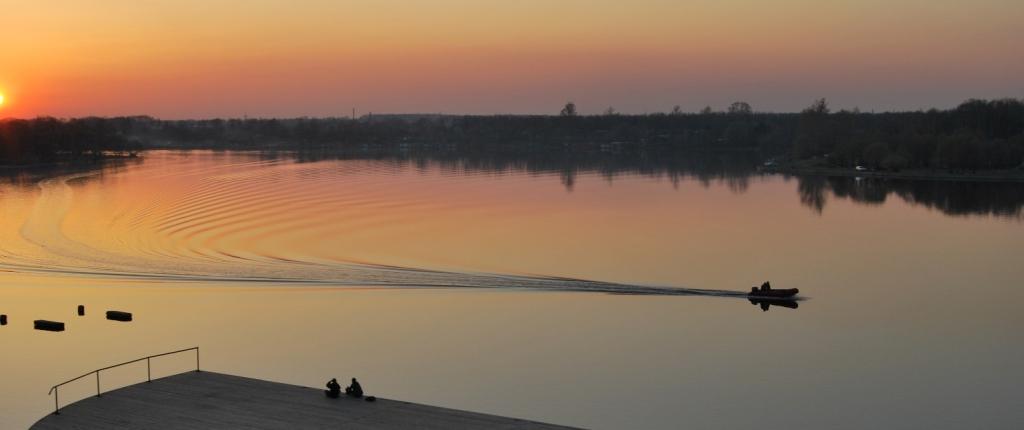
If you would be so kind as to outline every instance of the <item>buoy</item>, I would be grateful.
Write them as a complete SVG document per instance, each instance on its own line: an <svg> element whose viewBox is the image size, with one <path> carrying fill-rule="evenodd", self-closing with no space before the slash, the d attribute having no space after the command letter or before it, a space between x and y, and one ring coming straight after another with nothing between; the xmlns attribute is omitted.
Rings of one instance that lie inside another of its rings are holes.
<svg viewBox="0 0 1024 430"><path fill-rule="evenodd" d="M85 309L84 305L78 305L77 310L78 315L80 316L84 316L85 314Z"/></svg>
<svg viewBox="0 0 1024 430"><path fill-rule="evenodd" d="M116 311L106 311L106 318L109 320L125 322L129 322L132 321L132 314L128 312Z"/></svg>
<svg viewBox="0 0 1024 430"><path fill-rule="evenodd" d="M0 316L0 325L7 325L7 315L5 314L1 315Z"/></svg>
<svg viewBox="0 0 1024 430"><path fill-rule="evenodd" d="M56 332L60 332L65 330L65 325L63 322L59 322L44 320L34 320L34 328L37 330L51 331Z"/></svg>

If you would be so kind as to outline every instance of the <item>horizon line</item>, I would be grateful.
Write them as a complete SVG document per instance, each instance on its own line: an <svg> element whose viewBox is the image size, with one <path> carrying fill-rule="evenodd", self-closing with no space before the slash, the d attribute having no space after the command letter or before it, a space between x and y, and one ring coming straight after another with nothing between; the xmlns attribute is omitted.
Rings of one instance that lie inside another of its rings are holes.
<svg viewBox="0 0 1024 430"><path fill-rule="evenodd" d="M562 117L560 113L457 113L435 112L369 112L355 117L348 115L336 115L312 116L308 115L288 116L251 116L247 115L222 117L197 117L167 118L146 114L114 115L59 116L51 115L38 115L30 117L2 117L0 121L25 120L48 118L63 120L94 118L110 119L119 118L147 118L159 121L200 121L223 120L293 120L302 119L325 120L338 119L359 120L375 116L410 117ZM888 114L924 113L931 111L947 111L954 110L962 104L972 101L1016 101L1024 103L1024 98L1007 97L989 98L969 98L955 106L943 108L934 107L900 110L862 110L858 107L837 109L829 113ZM603 117L610 116L633 117L658 116L691 116L713 114L730 114L726 109L707 112L695 111L682 111L678 112L666 111L635 113L618 112L608 113L577 114L573 117ZM790 115L801 114L802 111L755 111L744 114L761 115Z"/></svg>

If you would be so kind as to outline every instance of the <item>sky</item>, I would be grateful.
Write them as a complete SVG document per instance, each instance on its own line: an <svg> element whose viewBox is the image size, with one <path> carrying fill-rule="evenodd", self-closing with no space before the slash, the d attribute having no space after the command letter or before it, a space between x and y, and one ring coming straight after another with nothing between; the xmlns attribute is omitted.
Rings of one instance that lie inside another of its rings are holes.
<svg viewBox="0 0 1024 430"><path fill-rule="evenodd" d="M967 98L1024 98L1024 0L829 0L637 0L631 1L579 0L540 1L445 0L283 1L257 0L44 1L0 0L0 117L149 115L165 118L341 116L370 113L534 114L557 113L567 101L574 101L582 113L598 113L610 107L625 113L665 112L677 104L686 112L709 106L721 110L734 101L747 101L758 111L797 111L823 96L835 107L871 111L953 107Z"/></svg>

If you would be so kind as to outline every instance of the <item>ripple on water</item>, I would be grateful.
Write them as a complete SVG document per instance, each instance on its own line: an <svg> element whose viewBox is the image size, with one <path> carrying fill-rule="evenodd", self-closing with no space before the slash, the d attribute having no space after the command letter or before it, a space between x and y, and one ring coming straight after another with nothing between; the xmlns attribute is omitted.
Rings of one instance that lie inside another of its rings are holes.
<svg viewBox="0 0 1024 430"><path fill-rule="evenodd" d="M436 183L449 180L449 171L422 172L411 181L404 166L378 161L358 161L303 163L282 159L262 159L241 155L211 160L208 156L155 153L152 168L131 168L104 176L104 180L118 180L124 189L112 194L97 192L92 184L78 184L98 172L59 176L38 181L39 192L30 210L23 210L19 232L0 246L0 265L13 270L92 276L126 277L172 281L262 282L393 287L504 288L639 294L742 296L739 292L620 284L569 278L434 270L366 263L348 255L320 254L302 248L302 242L339 243L351 235L381 230L388 226L414 226L420 217L454 210L475 211L486 217L488 208L473 199L449 199ZM460 177L460 181L473 181L473 177Z"/></svg>

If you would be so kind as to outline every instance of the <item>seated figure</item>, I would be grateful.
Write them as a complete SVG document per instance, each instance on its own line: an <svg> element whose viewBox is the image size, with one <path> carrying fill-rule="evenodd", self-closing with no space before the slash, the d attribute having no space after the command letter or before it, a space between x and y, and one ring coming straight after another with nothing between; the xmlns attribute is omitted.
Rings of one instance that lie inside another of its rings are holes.
<svg viewBox="0 0 1024 430"><path fill-rule="evenodd" d="M329 389L325 391L325 395L330 398L338 398L340 395L341 386L336 380L336 378L332 378L325 386Z"/></svg>
<svg viewBox="0 0 1024 430"><path fill-rule="evenodd" d="M352 378L350 386L345 389L346 395L357 398L363 398L363 390L360 384L356 379L357 378Z"/></svg>

